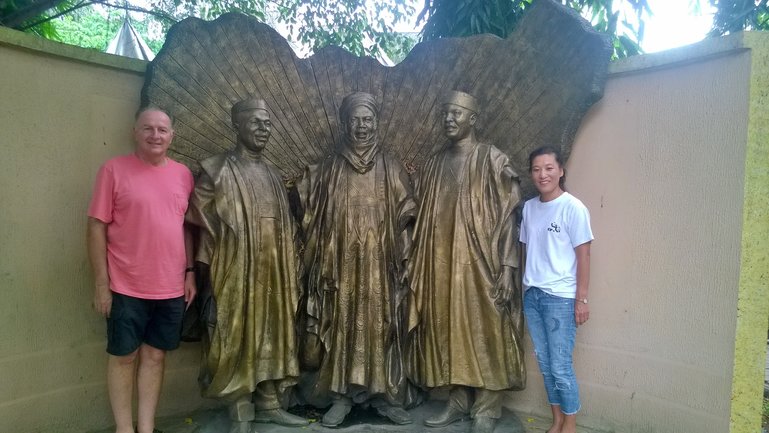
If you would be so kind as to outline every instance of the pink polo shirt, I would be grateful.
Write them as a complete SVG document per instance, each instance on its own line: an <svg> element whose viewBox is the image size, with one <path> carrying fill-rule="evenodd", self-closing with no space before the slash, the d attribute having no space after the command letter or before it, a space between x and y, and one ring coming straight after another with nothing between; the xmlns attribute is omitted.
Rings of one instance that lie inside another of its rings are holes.
<svg viewBox="0 0 769 433"><path fill-rule="evenodd" d="M189 197L194 186L192 174L186 166L169 159L166 165L156 167L144 162L133 154L110 159L98 171L88 215L107 224L107 256L111 290L129 296L146 299L167 299L184 295L184 285L186 261L183 225Z"/></svg>

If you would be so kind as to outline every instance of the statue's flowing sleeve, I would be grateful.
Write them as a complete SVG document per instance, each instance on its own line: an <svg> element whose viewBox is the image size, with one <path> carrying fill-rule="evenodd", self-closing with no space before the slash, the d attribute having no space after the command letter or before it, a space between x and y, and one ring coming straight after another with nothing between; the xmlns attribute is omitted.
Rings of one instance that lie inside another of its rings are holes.
<svg viewBox="0 0 769 433"><path fill-rule="evenodd" d="M505 212L499 242L499 252L501 265L518 269L520 266L520 248L518 244L518 227L516 219L516 209L521 201L521 194L518 176L513 169L508 160L503 166L502 173L503 182L509 183L509 194L508 203L505 207Z"/></svg>
<svg viewBox="0 0 769 433"><path fill-rule="evenodd" d="M190 201L189 209L186 216L186 221L200 228L198 243L195 260L210 265L214 246L214 236L220 220L216 214L214 183L210 176L207 172L203 171L197 181L192 195Z"/></svg>
<svg viewBox="0 0 769 433"><path fill-rule="evenodd" d="M523 339L523 311L522 270L521 263L522 255L521 246L518 240L519 228L516 215L516 209L521 203L521 191L518 176L513 169L509 161L505 156L501 171L500 182L507 186L503 190L507 196L503 202L507 203L501 208L504 209L497 246L500 260L500 273L502 266L513 268L513 294L508 307L515 333L518 338Z"/></svg>

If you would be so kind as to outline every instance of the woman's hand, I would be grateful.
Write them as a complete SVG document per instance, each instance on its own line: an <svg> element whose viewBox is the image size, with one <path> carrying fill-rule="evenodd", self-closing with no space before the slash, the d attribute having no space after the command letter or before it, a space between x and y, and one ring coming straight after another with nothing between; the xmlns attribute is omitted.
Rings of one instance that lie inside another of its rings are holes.
<svg viewBox="0 0 769 433"><path fill-rule="evenodd" d="M582 302L578 299L575 299L575 318L577 326L581 325L588 321L589 317L589 308L588 304Z"/></svg>

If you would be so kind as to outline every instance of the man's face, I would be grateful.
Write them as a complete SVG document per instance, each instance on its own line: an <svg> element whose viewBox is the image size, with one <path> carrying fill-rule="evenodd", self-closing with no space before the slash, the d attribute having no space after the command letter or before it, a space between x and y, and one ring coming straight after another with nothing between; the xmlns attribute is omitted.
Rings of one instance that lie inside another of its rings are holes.
<svg viewBox="0 0 769 433"><path fill-rule="evenodd" d="M364 142L373 137L377 129L378 123L374 112L365 106L360 105L355 107L349 112L348 117L345 122L345 131L349 138L354 142Z"/></svg>
<svg viewBox="0 0 769 433"><path fill-rule="evenodd" d="M174 134L170 118L164 112L155 110L149 110L141 113L135 123L133 133L136 149L137 152L142 159L149 160L160 158L165 156L168 149L173 138Z"/></svg>
<svg viewBox="0 0 769 433"><path fill-rule="evenodd" d="M444 132L447 138L452 141L457 141L468 137L476 120L476 114L465 108L454 104L444 104L442 111L442 115L444 127Z"/></svg>
<svg viewBox="0 0 769 433"><path fill-rule="evenodd" d="M234 124L238 134L238 142L250 150L260 152L265 148L271 134L271 124L270 117L267 111L260 109L253 109L238 112Z"/></svg>

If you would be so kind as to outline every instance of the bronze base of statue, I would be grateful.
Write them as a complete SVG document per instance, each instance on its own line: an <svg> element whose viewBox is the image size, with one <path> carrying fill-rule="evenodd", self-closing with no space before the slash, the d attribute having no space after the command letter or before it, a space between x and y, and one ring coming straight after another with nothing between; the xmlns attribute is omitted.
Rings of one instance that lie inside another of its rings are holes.
<svg viewBox="0 0 769 433"><path fill-rule="evenodd" d="M404 425L398 425L379 415L374 408L363 409L358 406L354 406L343 422L335 428L324 427L320 422L326 410L302 406L289 409L290 412L308 420L311 424L301 427L292 427L263 423L250 423L250 432L269 433L290 433L294 432L351 433L363 432L372 433L470 433L475 425L469 416L445 426L434 428L428 427L423 423L426 419L438 416L445 407L446 401L432 400L408 411L414 422ZM230 431L230 422L226 406L199 412L187 417L188 422L178 423L178 427L170 427L168 423L162 423L164 433L218 433ZM525 433L524 421L511 411L503 410L502 417L497 421L493 431L509 433Z"/></svg>

